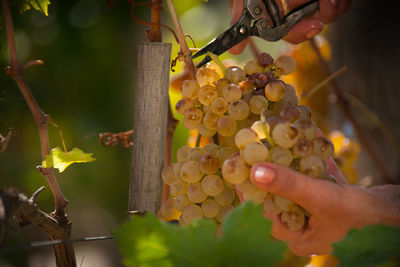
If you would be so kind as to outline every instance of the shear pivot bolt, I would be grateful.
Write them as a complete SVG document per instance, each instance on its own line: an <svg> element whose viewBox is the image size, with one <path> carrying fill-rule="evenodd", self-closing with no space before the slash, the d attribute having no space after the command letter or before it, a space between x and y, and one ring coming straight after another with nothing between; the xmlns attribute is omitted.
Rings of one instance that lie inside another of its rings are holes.
<svg viewBox="0 0 400 267"><path fill-rule="evenodd" d="M265 29L266 27L267 29L267 23L264 21L262 21L261 24L261 28Z"/></svg>
<svg viewBox="0 0 400 267"><path fill-rule="evenodd" d="M247 33L247 27L245 26L241 26L239 30L239 32L243 35Z"/></svg>
<svg viewBox="0 0 400 267"><path fill-rule="evenodd" d="M255 7L254 12L256 15L260 15L261 13L261 9L259 7Z"/></svg>

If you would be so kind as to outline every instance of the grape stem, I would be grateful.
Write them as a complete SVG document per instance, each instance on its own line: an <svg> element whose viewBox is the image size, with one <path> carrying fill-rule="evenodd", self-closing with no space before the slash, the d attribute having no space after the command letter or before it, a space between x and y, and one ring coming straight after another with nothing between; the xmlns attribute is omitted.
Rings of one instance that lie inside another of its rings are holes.
<svg viewBox="0 0 400 267"><path fill-rule="evenodd" d="M332 79L330 83L333 86L334 92L337 98L337 102L347 119L351 122L358 137L358 138L377 168L381 173L382 179L387 183L393 183L393 182L381 159L379 157L370 144L368 139L364 134L357 120L353 116L349 107L349 101L342 92L334 79ZM315 38L311 38L310 41L311 46L318 57L319 63L326 76L331 76L331 72L327 62L322 56L316 42Z"/></svg>

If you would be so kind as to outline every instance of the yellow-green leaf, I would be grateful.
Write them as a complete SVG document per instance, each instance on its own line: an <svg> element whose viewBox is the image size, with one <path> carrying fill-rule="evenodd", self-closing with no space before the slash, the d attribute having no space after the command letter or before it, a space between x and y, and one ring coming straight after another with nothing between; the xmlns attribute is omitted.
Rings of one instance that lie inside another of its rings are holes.
<svg viewBox="0 0 400 267"><path fill-rule="evenodd" d="M20 3L19 4L19 9L21 13L22 13L33 8L39 11L45 15L46 16L48 16L48 5L50 4L50 0L25 0Z"/></svg>
<svg viewBox="0 0 400 267"><path fill-rule="evenodd" d="M42 164L44 168L48 168L52 167L56 168L60 171L58 172L63 172L68 166L74 163L82 163L91 162L95 160L92 156L93 153L86 153L81 150L82 149L77 148L73 148L71 151L67 152L62 151L59 147L52 149L51 154L46 156L45 160Z"/></svg>

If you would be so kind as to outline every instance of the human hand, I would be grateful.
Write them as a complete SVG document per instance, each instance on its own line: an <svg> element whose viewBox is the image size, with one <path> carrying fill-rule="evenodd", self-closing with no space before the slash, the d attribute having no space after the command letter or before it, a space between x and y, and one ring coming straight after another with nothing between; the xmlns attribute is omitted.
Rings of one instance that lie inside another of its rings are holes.
<svg viewBox="0 0 400 267"><path fill-rule="evenodd" d="M256 164L252 167L250 177L252 182L260 188L271 193L290 199L301 206L310 213L309 221L301 231L289 231L281 221L278 215L274 215L264 212L265 216L273 221L271 233L274 238L287 241L292 252L300 256L305 256L313 254L329 254L332 249L331 244L341 240L351 228L361 228L369 224L384 224L400 226L400 186L388 185L367 189L347 184L332 159L327 162L329 171L337 180L337 184L309 177L282 166L265 162Z"/></svg>
<svg viewBox="0 0 400 267"><path fill-rule="evenodd" d="M351 0L319 0L319 9L313 16L305 18L295 25L283 39L291 43L297 44L313 37L322 31L324 24L332 23L337 19L339 15L346 13L350 5ZM245 0L233 0L231 10L232 17L231 24L232 26L242 15ZM248 39L245 40L229 50L233 54L240 54L247 45ZM309 1L310 0L294 0L288 1L288 10L291 10ZM277 2L282 12L282 1L277 1Z"/></svg>

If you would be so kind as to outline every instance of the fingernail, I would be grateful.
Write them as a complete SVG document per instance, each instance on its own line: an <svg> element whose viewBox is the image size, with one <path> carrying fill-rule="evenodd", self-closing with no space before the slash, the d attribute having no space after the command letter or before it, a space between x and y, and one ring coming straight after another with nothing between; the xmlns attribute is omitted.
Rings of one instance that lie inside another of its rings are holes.
<svg viewBox="0 0 400 267"><path fill-rule="evenodd" d="M263 165L259 165L261 166L258 166L254 173L254 181L258 183L266 185L270 183L274 178L276 174L274 170L273 169Z"/></svg>
<svg viewBox="0 0 400 267"><path fill-rule="evenodd" d="M334 7L338 7L339 3L339 0L330 0L332 6Z"/></svg>

